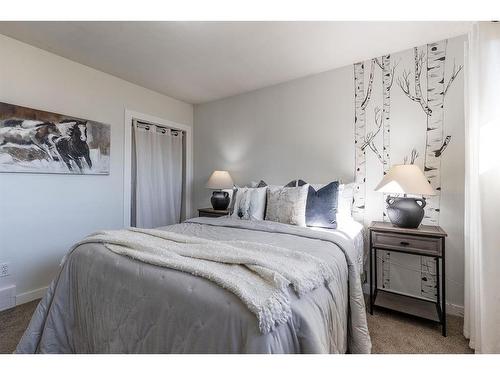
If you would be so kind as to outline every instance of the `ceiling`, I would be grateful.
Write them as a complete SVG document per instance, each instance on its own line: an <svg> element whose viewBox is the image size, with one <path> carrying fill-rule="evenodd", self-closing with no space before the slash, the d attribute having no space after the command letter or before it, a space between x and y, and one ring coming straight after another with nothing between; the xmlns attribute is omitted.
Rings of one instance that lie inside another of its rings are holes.
<svg viewBox="0 0 500 375"><path fill-rule="evenodd" d="M368 58L398 51L422 44L466 33L472 22L333 22L0 22L0 33L169 96L194 104L215 100L343 66Z"/></svg>

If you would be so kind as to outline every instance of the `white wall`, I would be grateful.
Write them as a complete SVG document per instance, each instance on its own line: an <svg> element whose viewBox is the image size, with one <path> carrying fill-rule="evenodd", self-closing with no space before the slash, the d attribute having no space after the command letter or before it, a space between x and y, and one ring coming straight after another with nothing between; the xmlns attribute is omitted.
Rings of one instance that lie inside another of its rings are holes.
<svg viewBox="0 0 500 375"><path fill-rule="evenodd" d="M203 187L213 169L224 169L230 171L236 183L242 185L262 179L269 183L284 184L295 178L301 178L312 183L324 183L339 178L351 182L354 177L354 96L353 65L228 98L195 106L194 119L194 169L195 207L209 207L210 192ZM442 191L440 224L449 234L447 241L447 298L450 303L463 306L463 215L464 149L463 74L459 74L446 97L444 126L446 135L452 135L452 140L442 159ZM422 168L425 145L426 117L419 105L409 100L395 82L391 92L391 162L400 164L415 146L421 155L417 162ZM381 166L374 154L367 150L367 220L381 220L384 206L382 194L372 191L381 177ZM454 59L458 65L463 63L463 45L465 37L449 39L447 51L447 77L449 77ZM381 106L381 73L377 67L371 103L367 110L367 131L373 131L374 105ZM414 280L404 279L405 269L391 273L394 288L411 289L404 291L419 293L419 272L413 272ZM412 49L392 55L392 61L399 62L396 76L412 66L413 56ZM418 262L408 266L416 268L420 266Z"/></svg>
<svg viewBox="0 0 500 375"><path fill-rule="evenodd" d="M12 277L0 279L0 289L10 283L16 283L18 301L24 301L31 296L30 292L47 286L54 277L61 258L74 242L96 230L106 228L120 228L123 223L123 177L124 109L129 109L188 125L193 123L193 106L132 84L112 76L0 35L0 101L43 110L95 120L111 125L111 163L109 176L0 173L0 262L11 262Z"/></svg>

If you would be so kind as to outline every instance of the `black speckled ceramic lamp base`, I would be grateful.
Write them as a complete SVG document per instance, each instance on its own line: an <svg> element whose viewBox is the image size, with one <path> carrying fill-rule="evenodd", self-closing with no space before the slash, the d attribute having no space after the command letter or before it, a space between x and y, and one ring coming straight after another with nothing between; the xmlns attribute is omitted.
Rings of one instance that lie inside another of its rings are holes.
<svg viewBox="0 0 500 375"><path fill-rule="evenodd" d="M388 197L386 201L388 205L387 208L387 213L391 223L395 226L403 228L418 228L424 216L424 208L426 204L425 199L421 198L395 197Z"/></svg>
<svg viewBox="0 0 500 375"><path fill-rule="evenodd" d="M229 194L228 192L220 191L214 191L211 198L211 203L214 210L225 210L228 208L230 201Z"/></svg>

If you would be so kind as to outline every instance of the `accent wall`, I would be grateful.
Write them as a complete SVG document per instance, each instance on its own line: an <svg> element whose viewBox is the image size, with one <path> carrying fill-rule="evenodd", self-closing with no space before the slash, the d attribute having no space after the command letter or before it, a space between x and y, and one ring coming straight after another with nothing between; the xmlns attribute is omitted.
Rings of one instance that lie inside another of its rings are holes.
<svg viewBox="0 0 500 375"><path fill-rule="evenodd" d="M450 312L460 313L463 305L464 265L463 240L464 176L464 89L463 70L465 37L457 37L398 52L390 51L385 55L348 66L239 95L194 106L194 207L209 207L210 191L203 187L213 170L229 170L236 184L243 185L262 179L271 184L284 184L299 177L311 183L326 183L336 179L346 182L356 182L359 189L354 204L354 216L367 225L373 220L384 220L385 196L373 190L391 164L413 163L420 167L440 194L430 199L425 222L441 225L447 233L447 296ZM378 261L383 271L385 287L414 295L434 297L433 268L422 258L392 253Z"/></svg>

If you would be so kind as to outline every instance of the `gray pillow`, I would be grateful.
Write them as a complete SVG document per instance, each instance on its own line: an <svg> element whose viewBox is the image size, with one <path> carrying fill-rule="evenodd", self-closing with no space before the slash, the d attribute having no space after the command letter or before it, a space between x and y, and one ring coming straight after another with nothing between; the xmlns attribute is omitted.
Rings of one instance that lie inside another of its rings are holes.
<svg viewBox="0 0 500 375"><path fill-rule="evenodd" d="M268 187L269 186L264 180L260 180L258 184L255 186L258 188L264 187ZM292 180L292 181L285 185L284 187L297 187L297 180ZM267 198L266 200L266 207L265 211L267 215Z"/></svg>
<svg viewBox="0 0 500 375"><path fill-rule="evenodd" d="M338 193L339 181L334 181L317 190L317 191L309 184L309 188L306 207L306 226L319 227L331 229L336 229L337 225L336 219L338 200ZM302 186L306 184L303 180L299 180L297 185Z"/></svg>
<svg viewBox="0 0 500 375"><path fill-rule="evenodd" d="M292 181L285 185L283 186L286 187L293 187L300 186L302 185L297 185L297 180L292 180ZM265 182L266 181L261 180L260 180L256 187L265 187L269 185ZM302 181L302 182L304 181L300 180L298 181Z"/></svg>
<svg viewBox="0 0 500 375"><path fill-rule="evenodd" d="M286 187L272 186L267 188L267 197L266 220L301 226L306 226L306 222L305 218L308 190L309 185L305 185L301 187Z"/></svg>

